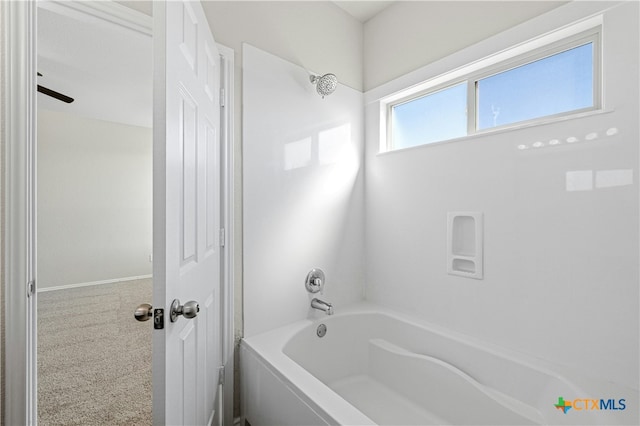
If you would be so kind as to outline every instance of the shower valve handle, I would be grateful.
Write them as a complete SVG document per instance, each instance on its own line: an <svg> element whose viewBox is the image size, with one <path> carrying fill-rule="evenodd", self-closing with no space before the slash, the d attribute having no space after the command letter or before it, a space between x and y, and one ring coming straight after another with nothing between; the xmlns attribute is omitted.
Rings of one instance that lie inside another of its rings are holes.
<svg viewBox="0 0 640 426"><path fill-rule="evenodd" d="M321 269L317 268L313 268L308 274L305 281L305 287L309 293L316 293L322 291L325 281L325 274Z"/></svg>

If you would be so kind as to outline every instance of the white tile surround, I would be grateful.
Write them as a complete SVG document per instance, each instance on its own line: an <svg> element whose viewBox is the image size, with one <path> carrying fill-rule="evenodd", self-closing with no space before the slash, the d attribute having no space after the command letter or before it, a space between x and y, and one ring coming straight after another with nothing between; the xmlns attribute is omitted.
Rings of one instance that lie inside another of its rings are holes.
<svg viewBox="0 0 640 426"><path fill-rule="evenodd" d="M321 313L311 312L303 281L309 269L320 266L327 274L327 288L322 298L339 306L363 299L420 317L424 320L529 355L638 388L639 328L639 212L638 165L639 161L638 4L631 2L603 13L604 88L604 112L548 124L476 136L465 140L378 155L379 96L441 73L443 68L464 65L477 57L584 18L581 7L594 11L598 4L570 4L489 39L395 81L366 93L364 112L361 93L343 86L324 100L316 94L305 70L246 44L243 49L244 293L245 337ZM447 211L482 211L484 223L484 280L447 275Z"/></svg>
<svg viewBox="0 0 640 426"><path fill-rule="evenodd" d="M362 299L364 291L363 272L363 172L361 168L363 147L363 106L362 93L340 84L333 94L322 100L309 80L309 71L245 43L243 47L243 193L244 208L244 336L250 336L313 315L325 315L310 309L311 298L304 286L306 275L314 267L322 268L326 275L325 292L320 298L334 304L337 308ZM325 74L332 70L316 70Z"/></svg>
<svg viewBox="0 0 640 426"><path fill-rule="evenodd" d="M639 208L638 169L639 157L638 2L632 2L603 13L604 90L604 112L574 119L474 137L459 141L378 155L378 102L367 92L365 157L366 300L417 315L423 319L496 344L638 388L639 330ZM484 277L483 281L447 275L446 228L448 211L476 211L484 214ZM562 7L443 60L453 69L477 59L478 52L499 51L537 33L541 34L588 16L602 5L575 3ZM405 85L426 79L443 67L438 61L404 80Z"/></svg>

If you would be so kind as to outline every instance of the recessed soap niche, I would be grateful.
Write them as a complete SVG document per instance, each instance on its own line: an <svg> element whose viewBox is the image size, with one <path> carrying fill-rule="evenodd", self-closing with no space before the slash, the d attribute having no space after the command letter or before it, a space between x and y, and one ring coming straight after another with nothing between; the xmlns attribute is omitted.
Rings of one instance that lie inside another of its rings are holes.
<svg viewBox="0 0 640 426"><path fill-rule="evenodd" d="M457 275L477 279L483 279L483 212L449 212L447 215L447 272L452 275Z"/></svg>

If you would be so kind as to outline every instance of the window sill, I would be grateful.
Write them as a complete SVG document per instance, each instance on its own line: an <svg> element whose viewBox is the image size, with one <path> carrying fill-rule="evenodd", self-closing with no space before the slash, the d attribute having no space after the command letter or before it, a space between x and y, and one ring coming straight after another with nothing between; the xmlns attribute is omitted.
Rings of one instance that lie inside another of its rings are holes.
<svg viewBox="0 0 640 426"><path fill-rule="evenodd" d="M397 149L392 149L385 151L379 151L376 156L409 151L452 143L461 142L518 131L530 128L589 117L609 114L614 112L614 109L599 109L565 115L558 117L548 117L511 125L508 125L497 128L480 131L476 133L457 138Z"/></svg>

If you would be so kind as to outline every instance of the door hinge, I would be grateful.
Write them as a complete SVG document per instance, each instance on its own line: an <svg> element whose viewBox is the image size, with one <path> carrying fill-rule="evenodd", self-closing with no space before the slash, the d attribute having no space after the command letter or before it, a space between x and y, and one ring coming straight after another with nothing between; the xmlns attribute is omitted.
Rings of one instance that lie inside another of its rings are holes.
<svg viewBox="0 0 640 426"><path fill-rule="evenodd" d="M226 243L226 235L225 228L221 228L219 231L219 244L221 247L225 247Z"/></svg>
<svg viewBox="0 0 640 426"><path fill-rule="evenodd" d="M225 384L224 383L225 370L225 366L223 365L222 364L219 368L219 380L218 384L221 385Z"/></svg>
<svg viewBox="0 0 640 426"><path fill-rule="evenodd" d="M35 294L36 289L35 286L35 280L32 280L27 283L27 297L31 297L34 293Z"/></svg>
<svg viewBox="0 0 640 426"><path fill-rule="evenodd" d="M226 102L225 103L226 97L226 93L225 88L220 88L220 106L223 107L225 106Z"/></svg>

